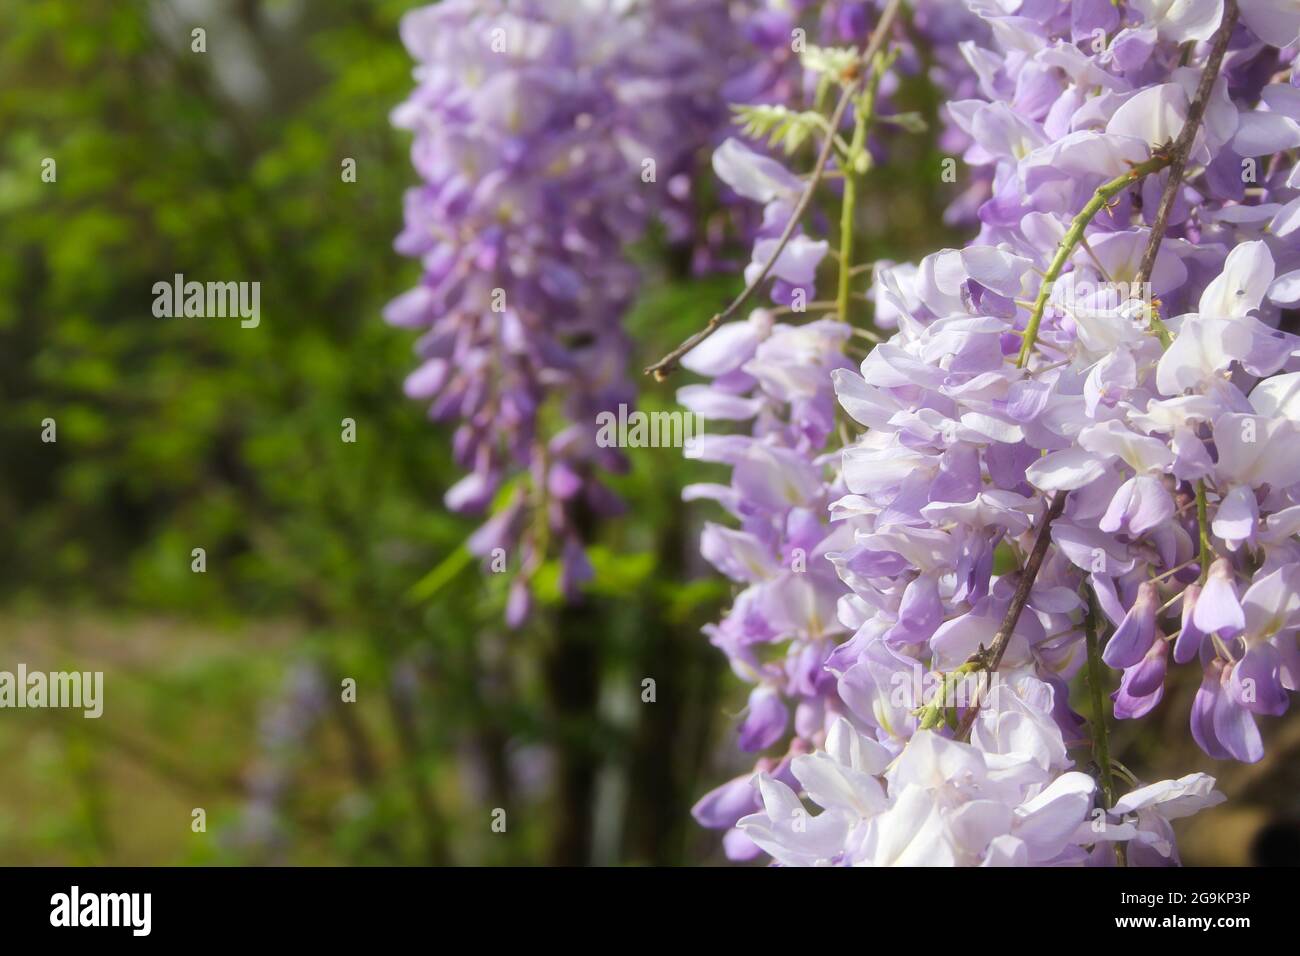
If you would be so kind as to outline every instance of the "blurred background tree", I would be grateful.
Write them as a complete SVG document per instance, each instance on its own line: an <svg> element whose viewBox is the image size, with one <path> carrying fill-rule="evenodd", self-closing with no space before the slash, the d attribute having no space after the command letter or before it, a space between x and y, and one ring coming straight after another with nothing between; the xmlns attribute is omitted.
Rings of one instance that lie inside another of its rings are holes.
<svg viewBox="0 0 1300 956"><path fill-rule="evenodd" d="M411 63L396 34L406 2L211 2L106 4L48 0L7 6L0 35L0 231L1 522L9 544L0 554L0 644L5 662L106 670L107 707L100 721L69 720L67 712L10 712L0 726L0 750L11 769L0 792L0 858L7 862L411 862L682 861L693 826L687 814L713 723L719 663L695 630L724 593L717 582L681 588L694 547L675 497L688 472L680 462L639 462L622 489L639 500L634 518L594 555L603 571L579 623L586 658L563 657L554 616L518 635L500 625L503 595L460 548L473 525L446 513L440 495L455 477L446 439L400 391L412 361L411 338L378 320L383 303L412 283L417 268L391 251L412 169L387 113L409 91ZM179 272L191 280L260 281L262 322L255 330L231 320L154 317L152 285ZM709 308L670 286L643 307L640 320L666 342L702 322ZM592 668L586 698L552 699L574 668ZM639 719L642 674L659 681L654 721ZM557 790L553 766L576 753L580 776ZM206 808L208 836L191 833L191 808ZM340 702L342 678L358 681L357 704ZM507 835L490 830L493 808L507 809ZM191 572L191 550L205 548L207 573ZM57 442L40 441L44 419L56 422ZM356 421L356 442L341 441L343 419ZM205 30L205 54L190 48L195 27ZM45 159L54 159L55 181L42 181Z"/></svg>

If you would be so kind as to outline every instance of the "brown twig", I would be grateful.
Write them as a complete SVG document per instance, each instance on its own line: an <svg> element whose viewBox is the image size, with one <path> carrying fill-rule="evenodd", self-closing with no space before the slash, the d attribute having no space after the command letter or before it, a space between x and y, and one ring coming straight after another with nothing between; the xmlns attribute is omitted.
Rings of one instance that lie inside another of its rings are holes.
<svg viewBox="0 0 1300 956"><path fill-rule="evenodd" d="M1193 143L1204 114L1238 16L1237 0L1227 0L1222 21L1213 39L1211 51L1185 124L1169 153L1169 176L1137 275L1139 283L1148 281L1164 234L1168 226L1168 218ZM1003 621L995 635L991 648L973 660L990 673L997 671L1044 559L1050 539L1050 525L1062 513L1068 493L1059 490L1054 496L1041 524L1033 547ZM963 715L957 734L958 739L967 740L981 704L976 698Z"/></svg>
<svg viewBox="0 0 1300 956"><path fill-rule="evenodd" d="M1139 286L1149 281L1168 225L1168 219L1182 181L1186 163L1205 112L1239 14L1237 0L1226 0L1222 21L1212 40L1212 46L1185 124L1170 151L1169 174L1135 280ZM1196 498L1201 572L1200 579L1203 584L1206 579L1213 551L1209 535L1207 496L1204 479L1196 482ZM1152 307L1150 321L1167 348L1171 342L1171 337Z"/></svg>
<svg viewBox="0 0 1300 956"><path fill-rule="evenodd" d="M857 75L845 87L829 120L829 132L821 148L809 179L773 251L758 274L724 310L712 316L704 328L691 335L679 345L643 371L663 382L677 366L681 358L707 338L741 309L767 277L797 228L825 174L837 133L851 101L871 72L871 65L880 50L901 6L901 0L890 0L875 28L860 59Z"/></svg>
<svg viewBox="0 0 1300 956"><path fill-rule="evenodd" d="M1140 285L1149 281L1184 173L1187 160L1204 116L1213 87L1217 79L1226 50L1238 18L1238 6L1236 0L1226 0L1222 21L1212 40L1211 50L1185 123L1170 152L1171 160L1168 169L1168 180L1161 197L1148 242L1138 269L1136 282Z"/></svg>
<svg viewBox="0 0 1300 956"><path fill-rule="evenodd" d="M1022 573L1002 623L995 635L990 648L978 657L983 670L993 673L997 671L1028 598L1037 575L1045 558L1051 539L1051 525L1064 509L1068 492L1058 491L1051 500L1038 530L1033 547ZM982 702L976 697L964 713L957 732L957 739L966 741Z"/></svg>

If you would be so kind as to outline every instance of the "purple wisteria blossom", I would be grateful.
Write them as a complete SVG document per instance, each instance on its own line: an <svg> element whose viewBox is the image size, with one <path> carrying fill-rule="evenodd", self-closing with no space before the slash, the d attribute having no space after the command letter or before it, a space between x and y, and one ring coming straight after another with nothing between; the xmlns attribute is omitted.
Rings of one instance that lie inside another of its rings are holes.
<svg viewBox="0 0 1300 956"><path fill-rule="evenodd" d="M528 580L549 555L561 556L563 590L572 597L591 572L583 547L594 519L619 513L621 504L600 477L626 467L620 451L596 443L596 416L635 399L627 374L629 344L620 321L637 288L637 272L623 248L643 234L651 216L664 215L672 235L685 229L682 212L697 149L712 142L727 113L719 91L731 65L725 39L733 33L725 2L672 0L638 3L556 0L451 0L410 12L402 22L402 39L417 62L415 91L393 114L393 123L414 133L412 160L423 183L406 194L406 226L396 242L398 252L421 259L420 283L388 305L384 317L393 325L420 330L418 367L405 381L408 396L429 403L431 419L455 423L454 458L468 473L445 494L452 511L493 514L469 542L476 556L507 560L515 575L506 614L512 624L524 620L531 602Z"/></svg>
<svg viewBox="0 0 1300 956"><path fill-rule="evenodd" d="M1256 718L1284 713L1300 678L1300 338L1279 329L1283 312L1300 302L1300 100L1295 70L1300 18L1290 1L1243 0L1235 28L1220 27L1236 8L1222 2L967 0L986 31L957 45L974 79L944 109L985 192L970 243L903 265L879 264L872 276L877 327L894 330L853 371L843 353L855 329L833 316L778 323L767 309L723 327L682 362L712 382L682 389L681 400L713 418L753 421L751 434L711 438L704 457L732 466L732 483L690 490L723 503L740 527L709 526L701 546L711 562L742 587L728 616L708 632L753 689L738 735L742 749L764 753L757 769L708 794L695 809L702 824L734 829L725 844L734 858L766 853L781 864L948 865L1178 863L1170 821L1222 800L1202 774L1113 793L1109 767L1090 774L1105 713L1081 719L1069 690L1085 666L1118 671L1112 716L1138 720L1159 704L1172 668L1196 665L1204 677L1188 718L1192 736L1212 758L1256 761L1264 754ZM714 155L717 175L783 226L803 182L773 159L731 141ZM831 251L810 219L779 258L771 295L778 304L812 284ZM1100 662L1088 663L1088 626L1101 630ZM854 431L838 428L829 388Z"/></svg>

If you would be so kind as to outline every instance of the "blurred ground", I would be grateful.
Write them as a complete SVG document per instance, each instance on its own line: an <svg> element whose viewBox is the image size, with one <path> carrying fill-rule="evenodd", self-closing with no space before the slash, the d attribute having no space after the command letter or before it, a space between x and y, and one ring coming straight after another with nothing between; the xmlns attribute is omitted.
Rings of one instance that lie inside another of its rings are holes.
<svg viewBox="0 0 1300 956"><path fill-rule="evenodd" d="M101 719L84 719L78 711L7 710L0 721L0 766L6 768L0 790L0 859L10 865L208 863L247 861L251 849L240 844L241 827L250 808L249 787L265 754L258 735L283 673L291 669L305 629L286 620L208 629L179 619L111 616L46 610L0 615L0 661L27 663L29 669L93 668L105 672L105 709ZM1255 766L1220 765L1187 748L1145 748L1116 734L1124 762L1147 779L1199 769L1218 774L1230 802L1177 824L1185 864L1239 866L1259 862L1297 864L1295 822L1300 802L1300 721L1270 725L1269 756ZM344 826L350 809L347 734L327 722L314 730L297 788L313 797L298 809L304 819L287 860L297 863L340 863L341 846L327 833ZM698 832L691 841L696 861L719 860L710 835ZM611 779L603 815L618 814L624 786ZM191 812L197 806L207 810L208 833L192 833ZM377 714L362 701L362 722L378 724ZM1181 742L1185 734L1171 731L1166 740Z"/></svg>

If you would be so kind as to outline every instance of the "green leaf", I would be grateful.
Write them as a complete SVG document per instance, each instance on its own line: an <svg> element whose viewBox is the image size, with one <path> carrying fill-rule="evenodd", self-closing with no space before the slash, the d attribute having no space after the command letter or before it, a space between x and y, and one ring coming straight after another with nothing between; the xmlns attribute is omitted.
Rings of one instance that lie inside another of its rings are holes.
<svg viewBox="0 0 1300 956"><path fill-rule="evenodd" d="M737 115L736 121L742 128L742 132L748 137L765 142L772 146L780 146L787 155L796 151L814 131L825 127L826 122L820 114L812 111L797 112L780 105L765 104L753 106L732 106Z"/></svg>
<svg viewBox="0 0 1300 956"><path fill-rule="evenodd" d="M407 603L415 605L428 601L459 575L472 561L474 556L463 543L409 589L406 594Z"/></svg>
<svg viewBox="0 0 1300 956"><path fill-rule="evenodd" d="M858 51L850 47L822 47L809 45L801 56L801 64L806 70L838 80L847 75L859 59Z"/></svg>

